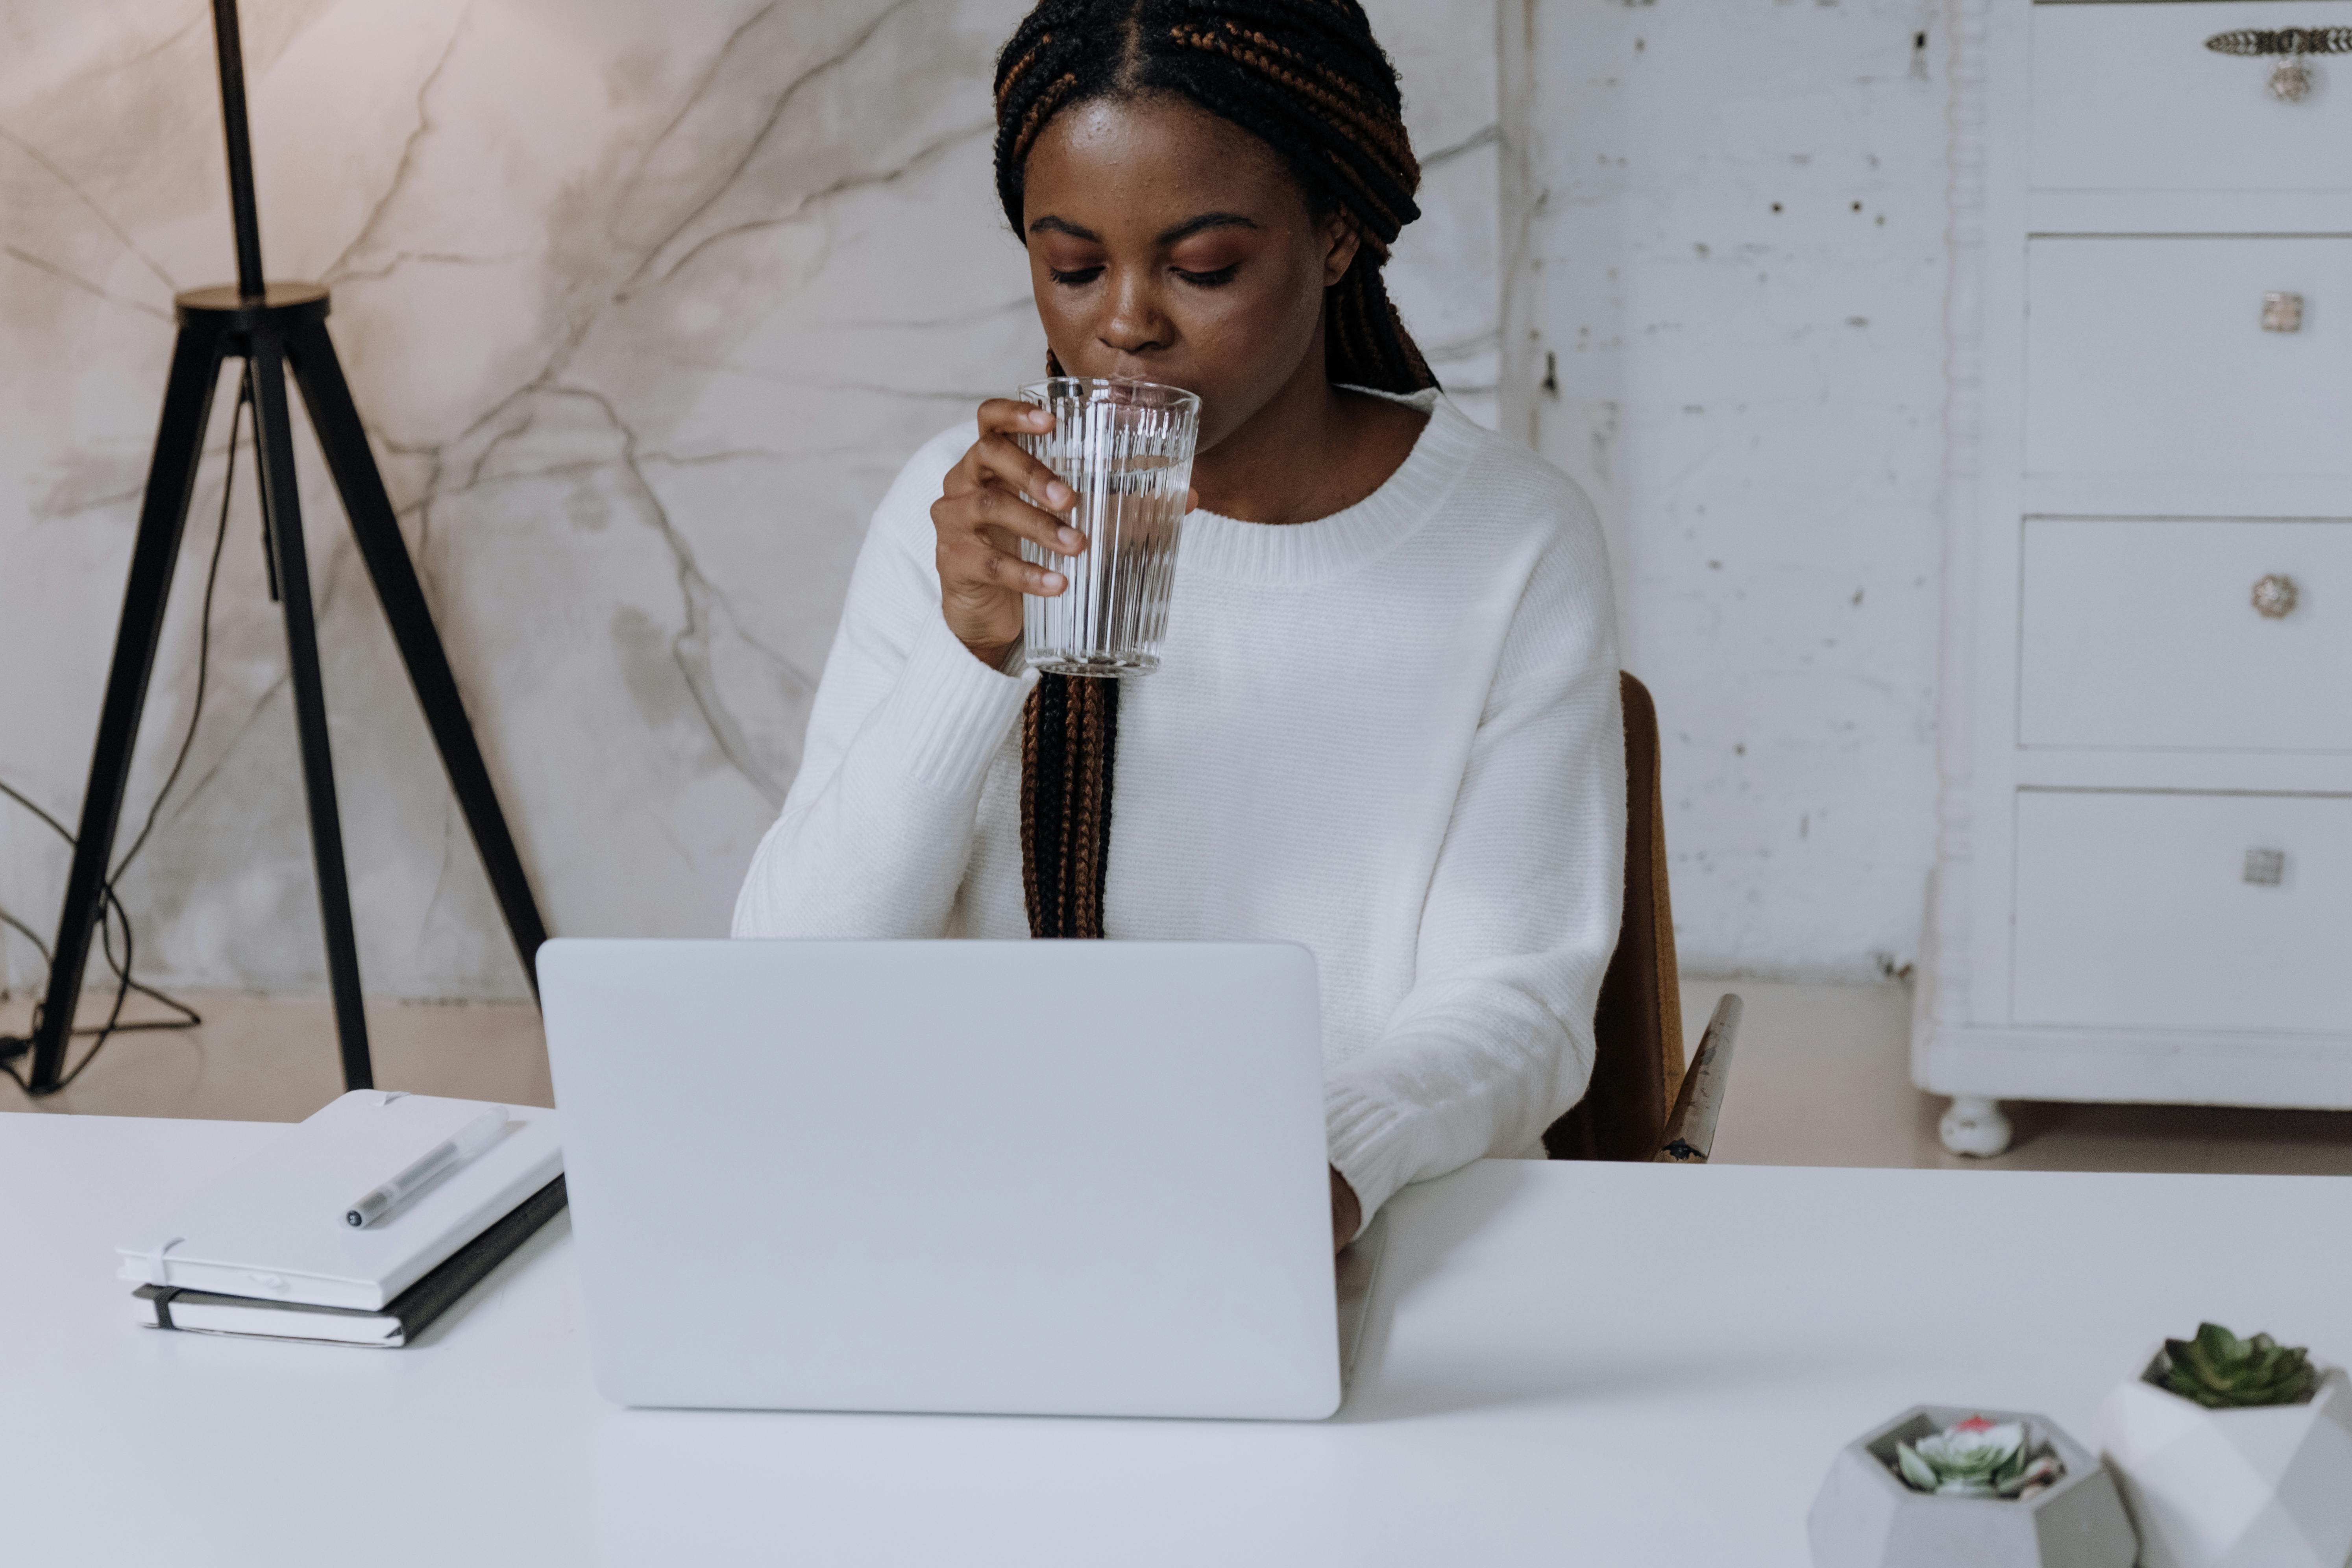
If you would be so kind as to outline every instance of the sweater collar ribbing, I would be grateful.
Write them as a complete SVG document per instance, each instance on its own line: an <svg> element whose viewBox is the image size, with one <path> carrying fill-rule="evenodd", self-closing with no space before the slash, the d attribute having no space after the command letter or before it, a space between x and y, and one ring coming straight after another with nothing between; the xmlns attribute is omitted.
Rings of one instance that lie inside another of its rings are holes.
<svg viewBox="0 0 2352 1568"><path fill-rule="evenodd" d="M1295 584L1337 577L1391 549L1419 530L1446 500L1485 433L1435 388L1402 395L1352 387L1428 411L1431 416L1404 462L1370 497L1327 517L1301 523L1273 525L1245 521L1201 509L1187 514L1179 542L1179 572L1266 584Z"/></svg>

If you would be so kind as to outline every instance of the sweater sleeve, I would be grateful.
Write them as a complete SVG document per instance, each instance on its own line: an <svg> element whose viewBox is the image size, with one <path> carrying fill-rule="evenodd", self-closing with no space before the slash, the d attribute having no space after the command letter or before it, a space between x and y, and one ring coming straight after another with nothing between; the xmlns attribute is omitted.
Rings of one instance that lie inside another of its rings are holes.
<svg viewBox="0 0 2352 1568"><path fill-rule="evenodd" d="M1033 674L1007 675L975 659L943 622L929 511L942 475L975 437L968 426L938 437L908 461L875 514L855 566L841 621L814 703L801 765L777 820L761 842L737 900L732 929L737 937L935 938L942 934L971 850L979 797L988 770L1035 681Z"/></svg>
<svg viewBox="0 0 2352 1568"><path fill-rule="evenodd" d="M1615 949L1622 902L1626 778L1615 636L1607 564L1597 522L1580 495L1573 518L1531 574L1506 637L1432 877L1419 932L1414 983L1370 1049L1333 1069L1326 1084L1331 1161L1356 1191L1367 1220L1402 1184L1443 1174L1478 1158L1522 1152L1583 1094L1594 1058L1593 1018L1601 981Z"/></svg>

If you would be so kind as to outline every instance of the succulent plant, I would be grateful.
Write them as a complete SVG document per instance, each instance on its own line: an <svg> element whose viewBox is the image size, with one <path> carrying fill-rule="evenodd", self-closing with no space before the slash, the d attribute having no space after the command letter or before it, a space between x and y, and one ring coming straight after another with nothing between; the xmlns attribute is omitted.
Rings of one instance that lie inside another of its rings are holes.
<svg viewBox="0 0 2352 1568"><path fill-rule="evenodd" d="M2242 1341L2221 1325L2202 1322L2192 1341L2168 1340L2159 1384L2170 1392L2211 1409L2302 1404L2311 1399L2319 1378L2304 1348L2282 1347L2265 1332Z"/></svg>
<svg viewBox="0 0 2352 1568"><path fill-rule="evenodd" d="M2037 1493L2063 1476L2063 1465L2046 1445L2031 1445L2022 1422L1995 1424L1978 1415L1920 1439L1916 1444L1896 1443L1896 1472L1915 1490L1950 1496L2019 1499Z"/></svg>

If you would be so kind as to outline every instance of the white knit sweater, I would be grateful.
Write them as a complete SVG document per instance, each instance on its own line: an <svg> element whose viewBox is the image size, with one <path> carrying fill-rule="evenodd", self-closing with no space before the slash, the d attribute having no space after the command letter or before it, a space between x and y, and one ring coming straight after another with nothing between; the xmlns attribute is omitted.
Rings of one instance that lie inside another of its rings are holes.
<svg viewBox="0 0 2352 1568"><path fill-rule="evenodd" d="M1270 527L1195 510L1183 523L1162 668L1121 690L1103 923L1112 939L1293 940L1311 949L1319 965L1330 1158L1371 1215L1398 1187L1487 1155L1527 1152L1588 1083L1596 994L1616 940L1622 901L1625 782L1612 606L1602 539L1590 503L1568 478L1428 394L1408 400L1433 412L1409 458L1375 494L1316 522ZM1018 832L1019 715L1034 675L1007 676L972 658L942 620L929 505L976 432L970 422L930 441L908 462L873 517L814 705L799 776L751 865L733 918L737 936L1019 938L1027 934Z"/></svg>

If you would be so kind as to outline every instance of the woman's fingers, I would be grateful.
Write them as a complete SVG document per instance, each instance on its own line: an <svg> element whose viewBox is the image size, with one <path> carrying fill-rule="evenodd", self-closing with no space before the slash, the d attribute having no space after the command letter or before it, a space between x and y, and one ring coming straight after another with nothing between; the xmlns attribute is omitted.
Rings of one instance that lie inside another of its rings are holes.
<svg viewBox="0 0 2352 1568"><path fill-rule="evenodd" d="M1066 588L1066 580L1063 575L1047 568L1037 566L1013 556L998 552L988 558L992 579L998 585L1036 596L1057 596Z"/></svg>
<svg viewBox="0 0 2352 1568"><path fill-rule="evenodd" d="M1360 1199L1352 1187L1335 1167L1330 1167L1329 1177L1334 1251L1343 1250L1354 1238L1362 1226L1362 1215Z"/></svg>
<svg viewBox="0 0 2352 1568"><path fill-rule="evenodd" d="M976 470L974 477L980 488L999 488L1017 495L1025 495L1034 502L1056 510L1068 508L1076 500L1074 491L1044 463L1002 436L984 436L971 451Z"/></svg>
<svg viewBox="0 0 2352 1568"><path fill-rule="evenodd" d="M1013 433L1040 435L1051 430L1056 422L1050 410L1017 399L993 398L983 402L978 409L978 426L982 437Z"/></svg>
<svg viewBox="0 0 2352 1568"><path fill-rule="evenodd" d="M939 552L944 591L951 592L992 589L1043 596L1056 596L1067 586L1064 575L993 545L977 531L950 542L943 538Z"/></svg>
<svg viewBox="0 0 2352 1568"><path fill-rule="evenodd" d="M985 400L978 406L977 420L982 434L1016 429L1041 432L1053 428L1054 417L1050 410L1023 400L999 397Z"/></svg>
<svg viewBox="0 0 2352 1568"><path fill-rule="evenodd" d="M1005 490L992 486L942 498L932 507L943 588L971 590L988 586L1051 596L1066 585L1060 573L1020 558L1021 542L1026 540L1052 553L1066 556L1080 553L1086 544L1082 534L1051 514L1038 510Z"/></svg>
<svg viewBox="0 0 2352 1568"><path fill-rule="evenodd" d="M949 472L932 509L942 612L950 629L981 661L996 667L1022 635L1022 595L1055 596L1068 586L1063 574L1021 555L1024 541L1055 555L1070 556L1085 550L1085 537L1055 513L1076 500L1067 484L1016 444L1015 437L1044 434L1055 426L1051 412L1014 399L991 399L979 407L979 438Z"/></svg>
<svg viewBox="0 0 2352 1568"><path fill-rule="evenodd" d="M1085 535L1057 516L1032 506L1005 489L989 486L963 499L963 504L980 527L1002 530L1005 534L1025 539L1056 553L1070 556L1080 552L1085 547Z"/></svg>
<svg viewBox="0 0 2352 1568"><path fill-rule="evenodd" d="M1056 510L1069 506L1076 498L1071 489L1046 464L1020 447L1013 437L1016 435L1041 435L1052 429L1055 418L1049 411L1013 400L995 399L981 405L980 437L967 456L973 466L972 483L984 486L992 481Z"/></svg>

